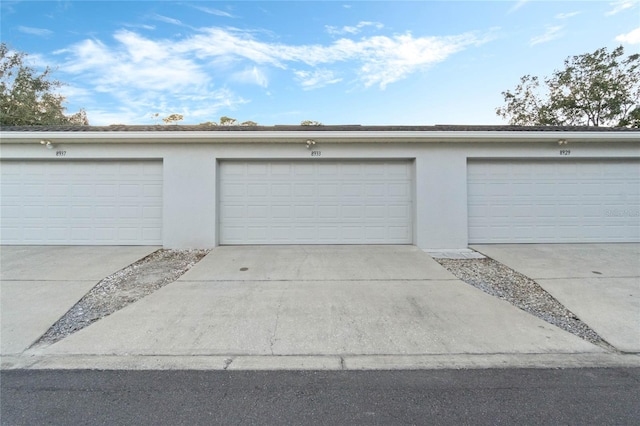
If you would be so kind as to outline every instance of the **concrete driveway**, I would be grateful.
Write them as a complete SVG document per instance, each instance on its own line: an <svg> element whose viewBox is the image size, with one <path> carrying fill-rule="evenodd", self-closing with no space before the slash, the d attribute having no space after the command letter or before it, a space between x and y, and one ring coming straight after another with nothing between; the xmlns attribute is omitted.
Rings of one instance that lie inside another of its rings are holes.
<svg viewBox="0 0 640 426"><path fill-rule="evenodd" d="M548 292L573 312L612 345L621 351L635 353L640 352L640 244L533 244L531 245L480 245L473 248L535 280Z"/></svg>
<svg viewBox="0 0 640 426"><path fill-rule="evenodd" d="M158 247L115 247L41 246L1 246L0 251L0 351L2 355L21 353L33 343L56 321L101 279L121 269L158 249Z"/></svg>
<svg viewBox="0 0 640 426"><path fill-rule="evenodd" d="M349 356L455 355L460 354L547 354L603 353L601 349L458 280L422 251L413 246L263 246L259 247L217 247L177 281L162 288L151 295L44 349L38 355L61 356L180 356L184 357L217 356L224 360L234 360L241 356L315 357L321 360Z"/></svg>

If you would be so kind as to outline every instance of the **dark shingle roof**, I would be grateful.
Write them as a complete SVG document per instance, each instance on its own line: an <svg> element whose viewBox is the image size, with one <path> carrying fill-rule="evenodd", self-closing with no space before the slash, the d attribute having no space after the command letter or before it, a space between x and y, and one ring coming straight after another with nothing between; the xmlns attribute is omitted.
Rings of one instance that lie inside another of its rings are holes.
<svg viewBox="0 0 640 426"><path fill-rule="evenodd" d="M58 126L2 126L0 131L7 132L123 132L201 132L205 131L218 132L234 131L243 132L272 131L394 131L449 132L453 131L462 132L500 132L504 131L529 132L640 132L639 128L630 128L571 126L522 126L500 125L433 125L429 126L413 125L382 125L378 126L342 125L307 126L293 125L257 126L217 126L195 125L121 125L99 126L81 126L62 125Z"/></svg>

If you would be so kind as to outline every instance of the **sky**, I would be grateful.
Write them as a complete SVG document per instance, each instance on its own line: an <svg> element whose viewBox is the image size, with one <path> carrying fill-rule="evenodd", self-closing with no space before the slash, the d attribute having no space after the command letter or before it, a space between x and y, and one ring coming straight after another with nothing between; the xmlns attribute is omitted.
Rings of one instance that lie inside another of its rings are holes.
<svg viewBox="0 0 640 426"><path fill-rule="evenodd" d="M91 125L130 124L152 124L171 114L183 114L182 124L199 124L226 116L263 125L297 124L306 119L328 124L380 125L508 124L494 113L504 102L501 92L514 89L523 75L547 76L561 68L566 57L624 45L626 55L640 52L640 0L590 1L340 1L0 1L0 39L12 49L28 53L27 64L39 69L48 66L55 70L53 77L65 83L59 90L65 97L68 114L85 108Z"/></svg>

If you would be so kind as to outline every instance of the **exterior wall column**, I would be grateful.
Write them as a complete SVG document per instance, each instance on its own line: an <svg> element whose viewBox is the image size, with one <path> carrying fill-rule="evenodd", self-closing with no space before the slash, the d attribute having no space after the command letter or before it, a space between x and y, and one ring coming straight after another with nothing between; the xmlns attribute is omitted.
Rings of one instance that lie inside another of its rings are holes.
<svg viewBox="0 0 640 426"><path fill-rule="evenodd" d="M217 166L216 159L210 149L203 147L192 147L188 149L177 147L164 156L163 167L164 180L163 191L163 237L164 247L177 249L200 248L207 248L216 246L216 174Z"/></svg>
<svg viewBox="0 0 640 426"><path fill-rule="evenodd" d="M466 155L462 150L439 145L422 147L416 157L415 174L415 244L422 249L466 249L468 242L467 213L467 198Z"/></svg>

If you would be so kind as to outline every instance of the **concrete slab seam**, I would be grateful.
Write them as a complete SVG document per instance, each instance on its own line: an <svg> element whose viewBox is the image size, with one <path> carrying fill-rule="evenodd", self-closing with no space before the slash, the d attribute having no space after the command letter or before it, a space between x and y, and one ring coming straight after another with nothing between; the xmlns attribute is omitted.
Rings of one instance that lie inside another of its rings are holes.
<svg viewBox="0 0 640 426"><path fill-rule="evenodd" d="M311 356L288 355L268 356L255 356L247 355L234 357L224 356L165 356L161 355L141 356L134 355L122 356L88 355L29 357L2 356L0 370L28 369L33 370L60 369L89 370L232 370L236 371L247 370L399 370L462 369L520 368L575 368L640 367L640 356L636 354L631 355L570 353L572 354L450 354L428 355L333 355Z"/></svg>

